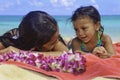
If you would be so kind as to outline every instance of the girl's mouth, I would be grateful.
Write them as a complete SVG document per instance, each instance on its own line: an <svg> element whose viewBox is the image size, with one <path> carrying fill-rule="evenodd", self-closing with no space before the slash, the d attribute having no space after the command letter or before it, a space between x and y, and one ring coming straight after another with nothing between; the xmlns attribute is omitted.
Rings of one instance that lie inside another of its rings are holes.
<svg viewBox="0 0 120 80"><path fill-rule="evenodd" d="M86 41L87 39L87 37L81 37L82 42L83 41Z"/></svg>

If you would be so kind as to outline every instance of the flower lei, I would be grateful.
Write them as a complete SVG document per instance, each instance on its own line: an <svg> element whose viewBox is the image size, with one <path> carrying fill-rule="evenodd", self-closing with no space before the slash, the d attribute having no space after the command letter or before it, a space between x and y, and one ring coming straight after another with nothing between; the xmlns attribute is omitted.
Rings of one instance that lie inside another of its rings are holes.
<svg viewBox="0 0 120 80"><path fill-rule="evenodd" d="M86 68L85 65L86 60L85 59L80 53L77 53L73 54L73 53L69 51L70 52L63 52L63 54L57 57L47 56L47 57L42 54L39 53L38 55L38 53L30 52L21 51L18 53L13 52L9 53L5 53L1 55L0 56L0 62L9 61L14 61L21 62L32 65L45 70L48 71L52 71L63 72L67 72L75 74L82 73L84 72Z"/></svg>

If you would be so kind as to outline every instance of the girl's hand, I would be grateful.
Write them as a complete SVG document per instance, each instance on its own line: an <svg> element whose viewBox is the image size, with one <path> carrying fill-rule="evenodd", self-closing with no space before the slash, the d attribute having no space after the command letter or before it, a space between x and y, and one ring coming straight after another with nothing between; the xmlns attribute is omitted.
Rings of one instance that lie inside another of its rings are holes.
<svg viewBox="0 0 120 80"><path fill-rule="evenodd" d="M10 47L5 48L1 50L0 49L0 54L8 53L13 52L14 52L18 53L19 51L19 49L12 46L8 46Z"/></svg>
<svg viewBox="0 0 120 80"><path fill-rule="evenodd" d="M83 55L87 54L86 53L80 50L75 50L74 53L81 53Z"/></svg>
<svg viewBox="0 0 120 80"><path fill-rule="evenodd" d="M107 52L105 48L103 46L99 46L99 47L94 48L93 53L95 55L102 58L106 58L109 57Z"/></svg>

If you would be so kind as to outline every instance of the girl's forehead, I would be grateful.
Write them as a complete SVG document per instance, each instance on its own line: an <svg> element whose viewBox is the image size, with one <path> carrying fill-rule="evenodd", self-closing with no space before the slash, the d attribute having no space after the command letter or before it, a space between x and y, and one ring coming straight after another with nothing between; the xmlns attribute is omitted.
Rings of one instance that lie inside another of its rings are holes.
<svg viewBox="0 0 120 80"><path fill-rule="evenodd" d="M73 21L74 25L79 24L84 24L89 23L93 23L93 20L91 18L85 17L87 18L79 18L75 21L74 22Z"/></svg>
<svg viewBox="0 0 120 80"><path fill-rule="evenodd" d="M76 18L79 19L90 18L92 18L90 16L86 15L80 15Z"/></svg>

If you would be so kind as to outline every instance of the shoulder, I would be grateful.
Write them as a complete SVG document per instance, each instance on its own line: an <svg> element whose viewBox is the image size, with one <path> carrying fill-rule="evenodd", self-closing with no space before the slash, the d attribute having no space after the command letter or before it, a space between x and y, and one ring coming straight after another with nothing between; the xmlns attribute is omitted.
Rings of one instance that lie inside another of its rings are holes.
<svg viewBox="0 0 120 80"><path fill-rule="evenodd" d="M101 39L103 43L110 42L112 42L112 40L110 36L106 34L103 34Z"/></svg>
<svg viewBox="0 0 120 80"><path fill-rule="evenodd" d="M80 48L82 41L76 37L74 38L73 38L71 43L71 47L73 51L80 50Z"/></svg>
<svg viewBox="0 0 120 80"><path fill-rule="evenodd" d="M79 40L76 36L76 38L73 38L72 42L71 42L73 47L80 47L82 42L83 41Z"/></svg>
<svg viewBox="0 0 120 80"><path fill-rule="evenodd" d="M79 44L83 41L80 40L76 37L72 39L72 40L73 45L75 42L75 44Z"/></svg>

